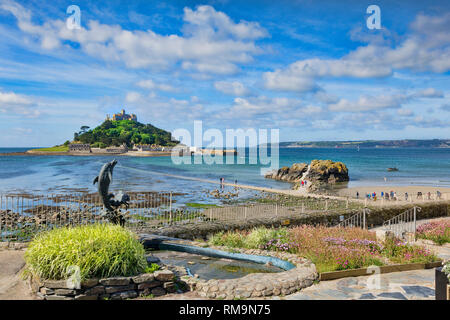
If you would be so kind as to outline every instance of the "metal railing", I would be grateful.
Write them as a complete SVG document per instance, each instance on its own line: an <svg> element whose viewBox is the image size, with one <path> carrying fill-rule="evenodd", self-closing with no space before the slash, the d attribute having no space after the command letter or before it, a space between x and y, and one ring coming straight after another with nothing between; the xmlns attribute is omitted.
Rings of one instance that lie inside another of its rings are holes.
<svg viewBox="0 0 450 320"><path fill-rule="evenodd" d="M417 226L416 224L417 216L417 212L421 211L421 207L413 207L398 215L388 220L383 222L383 229L393 232L394 236L399 238L404 236L404 233L407 232L413 233L415 236Z"/></svg>
<svg viewBox="0 0 450 320"><path fill-rule="evenodd" d="M361 211L346 219L340 222L337 226L338 227L356 227L364 229L368 228L367 227L366 218L369 213L370 213L370 209L364 207Z"/></svg>
<svg viewBox="0 0 450 320"><path fill-rule="evenodd" d="M270 203L259 203L242 205L202 208L194 208L178 203L176 198L181 195L170 192L131 192L129 206L126 210L123 206L121 210L126 219L126 227L135 230L145 230L164 227L169 225L217 221L241 221L251 219L273 218L295 216L303 214L322 213L332 210L349 208L349 202L344 200L320 199L309 199L281 204L269 199ZM37 233L54 228L66 226L73 226L108 221L104 216L105 211L100 198L97 194L87 194L69 195L65 194L37 195L28 195L0 195L0 241L28 241Z"/></svg>

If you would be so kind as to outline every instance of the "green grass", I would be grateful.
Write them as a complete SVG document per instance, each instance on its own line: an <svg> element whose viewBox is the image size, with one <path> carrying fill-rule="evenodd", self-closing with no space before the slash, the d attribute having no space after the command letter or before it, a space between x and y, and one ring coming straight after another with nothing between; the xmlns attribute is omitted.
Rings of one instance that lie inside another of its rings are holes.
<svg viewBox="0 0 450 320"><path fill-rule="evenodd" d="M61 146L57 146L46 148L32 149L32 151L49 152L68 152L70 147L62 145Z"/></svg>
<svg viewBox="0 0 450 320"><path fill-rule="evenodd" d="M119 226L110 224L94 224L86 226L60 228L38 234L30 244L25 254L26 268L25 275L31 274L42 279L52 279L56 280L67 279L71 276L70 271L74 267L79 267L81 280L96 277L129 276L140 274L146 270L147 266L144 248L132 232Z"/></svg>
<svg viewBox="0 0 450 320"><path fill-rule="evenodd" d="M151 265L146 267L144 271L146 273L152 273L160 269L160 266L158 264L152 263Z"/></svg>

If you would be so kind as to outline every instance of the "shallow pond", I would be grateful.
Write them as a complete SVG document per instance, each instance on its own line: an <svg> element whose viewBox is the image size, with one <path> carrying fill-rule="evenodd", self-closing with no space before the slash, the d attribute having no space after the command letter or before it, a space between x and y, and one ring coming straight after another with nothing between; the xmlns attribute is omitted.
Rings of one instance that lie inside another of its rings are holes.
<svg viewBox="0 0 450 320"><path fill-rule="evenodd" d="M159 258L161 262L167 265L174 265L184 267L193 275L197 274L200 279L208 280L213 279L228 279L239 278L251 273L271 273L284 271L283 269L273 266L265 265L252 262L221 258L214 258L182 252L170 251L162 251L151 251L152 255Z"/></svg>

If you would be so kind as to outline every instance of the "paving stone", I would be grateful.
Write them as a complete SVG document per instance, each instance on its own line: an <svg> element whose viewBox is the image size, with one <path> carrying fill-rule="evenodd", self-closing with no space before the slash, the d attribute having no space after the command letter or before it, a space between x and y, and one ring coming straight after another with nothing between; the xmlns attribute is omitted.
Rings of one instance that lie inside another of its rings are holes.
<svg viewBox="0 0 450 320"><path fill-rule="evenodd" d="M387 298L402 300L407 300L407 298L400 292L385 292L378 294L378 296L376 297Z"/></svg>
<svg viewBox="0 0 450 320"><path fill-rule="evenodd" d="M376 299L376 297L371 293L365 293L361 295L358 299L365 300L369 300Z"/></svg>
<svg viewBox="0 0 450 320"><path fill-rule="evenodd" d="M409 295L417 297L422 297L426 298L429 297L434 297L435 295L435 290L432 289L424 286L402 286L402 288L405 292L408 296Z"/></svg>

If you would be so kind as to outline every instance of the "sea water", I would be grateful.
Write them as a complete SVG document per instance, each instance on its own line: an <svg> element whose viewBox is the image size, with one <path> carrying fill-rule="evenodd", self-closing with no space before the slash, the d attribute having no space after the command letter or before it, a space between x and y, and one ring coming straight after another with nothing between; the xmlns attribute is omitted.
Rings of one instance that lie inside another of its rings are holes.
<svg viewBox="0 0 450 320"><path fill-rule="evenodd" d="M260 169L268 166L250 163L248 155L239 154L235 158L233 164L193 164L175 165L170 157L86 156L0 156L0 193L17 193L22 192L38 194L86 192L97 192L93 182L103 164L115 158L119 161L115 168L111 190L138 191L170 191L189 195L186 200L197 200L210 191L218 188L219 179L223 177L226 182L281 189L288 189L292 186L288 183L265 179ZM279 148L279 166L289 166L294 163L309 162L314 159L330 159L334 161L341 161L348 166L350 179L349 187L381 184L385 185L384 178L392 185L414 185L450 187L450 149L426 148L379 148L363 149L327 148ZM28 148L0 148L0 153L24 151ZM400 170L393 172L387 172L388 167L395 167ZM245 164L237 164L237 158L245 160ZM253 192L241 190L241 194L249 195ZM215 184L206 181L217 182Z"/></svg>

